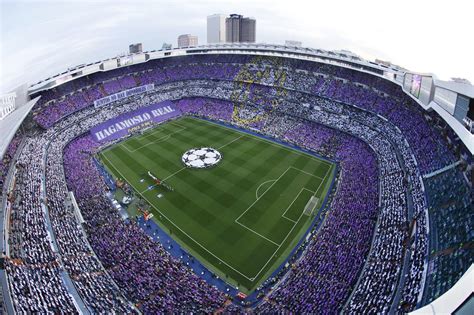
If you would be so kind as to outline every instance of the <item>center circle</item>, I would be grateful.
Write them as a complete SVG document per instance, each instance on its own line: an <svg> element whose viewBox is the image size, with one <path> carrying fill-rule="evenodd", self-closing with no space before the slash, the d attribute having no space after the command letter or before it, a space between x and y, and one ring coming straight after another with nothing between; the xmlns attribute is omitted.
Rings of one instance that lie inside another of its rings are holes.
<svg viewBox="0 0 474 315"><path fill-rule="evenodd" d="M193 168L208 168L213 166L219 163L222 158L222 154L214 148L208 147L203 147L199 148L193 148L185 152L182 156L182 161L186 167Z"/></svg>

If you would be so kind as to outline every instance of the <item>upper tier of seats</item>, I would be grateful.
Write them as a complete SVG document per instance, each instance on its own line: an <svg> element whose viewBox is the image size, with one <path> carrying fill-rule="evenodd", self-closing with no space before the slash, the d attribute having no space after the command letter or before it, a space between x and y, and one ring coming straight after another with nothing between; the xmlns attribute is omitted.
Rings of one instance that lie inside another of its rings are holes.
<svg viewBox="0 0 474 315"><path fill-rule="evenodd" d="M224 308L228 297L203 281L165 251L161 245L150 240L135 224L122 221L105 197L106 188L92 161L92 155L100 147L86 134L91 127L117 115L154 102L170 99L185 113L223 121L289 142L337 160L341 168L338 189L328 209L328 220L318 235L304 245L305 254L289 268L287 278L282 274L270 281L284 281L256 309L263 312L314 311L381 312L411 310L445 292L462 274L473 258L472 239L472 198L461 184L464 179L458 168L422 181L422 176L454 163L457 159L438 130L431 125L424 112L394 84L378 77L330 65L289 59L234 55L216 55L169 58L83 77L44 93L34 110L34 118L44 129L33 135L26 135L25 146L16 167L16 185L11 199L12 227L10 232L11 258L7 263L11 291L18 311L57 311L60 304L68 311L75 311L72 289L88 308L97 312L113 309L119 312L135 312L135 307L144 312L209 312ZM154 82L155 91L96 109L92 105L94 100L133 87ZM73 213L63 202L68 190L73 191L86 221L84 234ZM423 273L427 259L429 263L424 300L419 304L418 297L425 279ZM50 290L40 290L45 283L50 283ZM462 196L461 200L449 202L456 195ZM69 276L73 287L67 286Z"/></svg>

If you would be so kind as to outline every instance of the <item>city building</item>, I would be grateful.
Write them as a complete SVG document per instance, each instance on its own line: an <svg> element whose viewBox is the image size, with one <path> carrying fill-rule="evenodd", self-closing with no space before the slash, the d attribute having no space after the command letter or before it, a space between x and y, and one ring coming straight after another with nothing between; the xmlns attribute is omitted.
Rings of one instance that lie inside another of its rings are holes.
<svg viewBox="0 0 474 315"><path fill-rule="evenodd" d="M193 47L198 46L198 37L194 35L188 34L183 34L178 37L178 48L189 47Z"/></svg>
<svg viewBox="0 0 474 315"><path fill-rule="evenodd" d="M135 53L141 53L143 51L142 47L142 43L138 43L134 44L130 44L129 47L129 52L130 54Z"/></svg>
<svg viewBox="0 0 474 315"><path fill-rule="evenodd" d="M162 44L162 48L160 49L165 50L171 50L172 48L172 44L166 43L165 42Z"/></svg>
<svg viewBox="0 0 474 315"><path fill-rule="evenodd" d="M226 20L226 42L247 42L254 43L256 40L256 21L254 18L244 17L241 15L235 14L231 14Z"/></svg>
<svg viewBox="0 0 474 315"><path fill-rule="evenodd" d="M214 43L221 43L226 42L226 19L225 15L221 14L214 14L207 17L207 43L211 44Z"/></svg>
<svg viewBox="0 0 474 315"><path fill-rule="evenodd" d="M285 46L300 47L302 47L302 43L301 41L291 40L285 40Z"/></svg>

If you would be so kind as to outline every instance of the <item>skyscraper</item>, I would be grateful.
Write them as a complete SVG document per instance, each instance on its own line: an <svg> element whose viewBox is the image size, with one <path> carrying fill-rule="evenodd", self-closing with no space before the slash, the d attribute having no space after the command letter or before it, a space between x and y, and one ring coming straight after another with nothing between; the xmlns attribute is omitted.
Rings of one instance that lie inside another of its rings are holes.
<svg viewBox="0 0 474 315"><path fill-rule="evenodd" d="M188 34L183 34L178 37L178 48L189 47L194 46L198 46L198 37L194 35Z"/></svg>
<svg viewBox="0 0 474 315"><path fill-rule="evenodd" d="M241 25L240 42L249 42L254 43L256 40L256 20L252 18L243 18L241 21Z"/></svg>
<svg viewBox="0 0 474 315"><path fill-rule="evenodd" d="M221 14L214 14L207 17L207 43L221 43L226 41L226 32L225 19L226 21L225 15Z"/></svg>
<svg viewBox="0 0 474 315"><path fill-rule="evenodd" d="M256 41L256 21L254 18L244 17L241 15L235 14L231 14L226 20L226 41L229 42L252 42L252 43Z"/></svg>
<svg viewBox="0 0 474 315"><path fill-rule="evenodd" d="M226 18L226 41L229 42L239 42L240 40L240 21L242 17L241 15L232 14L230 17Z"/></svg>

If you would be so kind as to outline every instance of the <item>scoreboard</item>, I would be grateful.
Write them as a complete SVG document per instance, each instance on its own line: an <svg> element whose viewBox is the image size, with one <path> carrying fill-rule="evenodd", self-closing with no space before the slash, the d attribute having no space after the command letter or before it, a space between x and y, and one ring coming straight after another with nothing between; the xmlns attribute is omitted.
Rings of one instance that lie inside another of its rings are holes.
<svg viewBox="0 0 474 315"><path fill-rule="evenodd" d="M404 78L403 85L405 91L421 101L424 105L428 105L432 97L434 90L433 82L433 78L430 76L416 74L406 73Z"/></svg>

